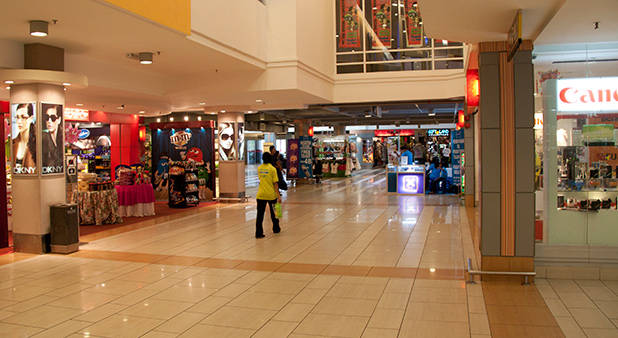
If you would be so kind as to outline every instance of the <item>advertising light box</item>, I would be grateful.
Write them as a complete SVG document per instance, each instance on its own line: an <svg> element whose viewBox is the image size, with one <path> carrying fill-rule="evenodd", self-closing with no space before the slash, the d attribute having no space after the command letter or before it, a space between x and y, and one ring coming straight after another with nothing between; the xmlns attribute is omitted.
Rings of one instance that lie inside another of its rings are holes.
<svg viewBox="0 0 618 338"><path fill-rule="evenodd" d="M556 84L557 110L560 112L596 112L607 111L618 112L618 77L604 77L602 78L559 79Z"/></svg>

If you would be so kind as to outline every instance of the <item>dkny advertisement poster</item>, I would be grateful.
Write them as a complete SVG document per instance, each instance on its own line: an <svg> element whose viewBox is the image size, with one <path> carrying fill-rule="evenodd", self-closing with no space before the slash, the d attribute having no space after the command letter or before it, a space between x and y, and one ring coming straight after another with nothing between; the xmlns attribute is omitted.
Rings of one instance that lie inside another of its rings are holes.
<svg viewBox="0 0 618 338"><path fill-rule="evenodd" d="M17 103L11 105L12 137L13 171L14 174L37 174L37 140L36 121L37 117L36 110L36 103Z"/></svg>
<svg viewBox="0 0 618 338"><path fill-rule="evenodd" d="M64 165L63 161L64 145L63 106L58 104L53 104L41 103L42 133L42 175L53 174L60 174L64 172Z"/></svg>

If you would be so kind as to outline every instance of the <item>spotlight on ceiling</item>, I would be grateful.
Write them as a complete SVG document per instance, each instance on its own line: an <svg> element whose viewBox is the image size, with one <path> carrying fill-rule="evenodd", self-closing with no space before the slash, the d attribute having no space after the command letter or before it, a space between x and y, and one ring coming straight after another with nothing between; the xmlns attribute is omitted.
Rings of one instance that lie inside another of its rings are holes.
<svg viewBox="0 0 618 338"><path fill-rule="evenodd" d="M198 116L197 119L198 121L202 121L202 117L200 116Z"/></svg>
<svg viewBox="0 0 618 338"><path fill-rule="evenodd" d="M12 80L7 80L3 82L6 84L12 84L15 82Z"/></svg>
<svg viewBox="0 0 618 338"><path fill-rule="evenodd" d="M76 106L80 107L84 105L81 103L76 103Z"/></svg>
<svg viewBox="0 0 618 338"><path fill-rule="evenodd" d="M428 116L436 116L436 113L428 113Z"/></svg>
<svg viewBox="0 0 618 338"><path fill-rule="evenodd" d="M32 20L34 21L30 21L30 34L31 36L40 37L44 37L48 35L48 23L47 21L37 20Z"/></svg>
<svg viewBox="0 0 618 338"><path fill-rule="evenodd" d="M139 60L140 64L152 64L153 62L153 53L151 52L140 52L138 55Z"/></svg>

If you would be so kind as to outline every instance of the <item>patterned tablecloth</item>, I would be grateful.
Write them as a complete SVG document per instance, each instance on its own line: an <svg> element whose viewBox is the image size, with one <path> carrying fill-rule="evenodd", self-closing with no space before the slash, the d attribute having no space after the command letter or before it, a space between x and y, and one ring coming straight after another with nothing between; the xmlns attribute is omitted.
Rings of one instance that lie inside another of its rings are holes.
<svg viewBox="0 0 618 338"><path fill-rule="evenodd" d="M122 223L122 219L119 210L118 196L115 189L108 190L84 192L79 192L79 204L80 224L84 225L89 224L99 225L108 224Z"/></svg>
<svg viewBox="0 0 618 338"><path fill-rule="evenodd" d="M119 207L119 212L122 217L131 217L129 216L140 217L156 215L154 205L155 199L154 190L151 184L138 184L136 185L119 185L115 186L118 195Z"/></svg>

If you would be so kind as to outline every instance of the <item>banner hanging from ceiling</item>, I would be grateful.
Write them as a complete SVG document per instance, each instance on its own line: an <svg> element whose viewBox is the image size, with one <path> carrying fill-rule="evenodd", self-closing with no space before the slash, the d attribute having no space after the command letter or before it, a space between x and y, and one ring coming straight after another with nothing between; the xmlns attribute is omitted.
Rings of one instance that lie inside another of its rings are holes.
<svg viewBox="0 0 618 338"><path fill-rule="evenodd" d="M391 11L391 0L372 0L372 27L376 35L372 45L375 48L391 48L391 34L392 30Z"/></svg>
<svg viewBox="0 0 618 338"><path fill-rule="evenodd" d="M340 19L339 48L361 48L361 30L359 13L361 13L359 0L340 0Z"/></svg>
<svg viewBox="0 0 618 338"><path fill-rule="evenodd" d="M417 1L413 0L405 0L405 9L406 27L407 47L423 46L423 30L422 21Z"/></svg>

